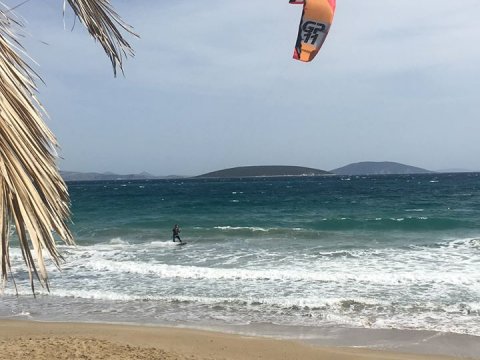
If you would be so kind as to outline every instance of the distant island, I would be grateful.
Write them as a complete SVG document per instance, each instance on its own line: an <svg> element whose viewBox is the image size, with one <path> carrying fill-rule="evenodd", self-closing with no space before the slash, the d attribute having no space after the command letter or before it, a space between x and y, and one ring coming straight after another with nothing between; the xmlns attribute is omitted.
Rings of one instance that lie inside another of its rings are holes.
<svg viewBox="0 0 480 360"><path fill-rule="evenodd" d="M121 175L109 172L102 173L90 172L81 172L63 171L59 171L64 181L104 181L127 180L138 180L159 179L163 179L178 178L181 176L157 176L144 172L137 174L131 174Z"/></svg>
<svg viewBox="0 0 480 360"><path fill-rule="evenodd" d="M134 174L121 175L109 172L102 173L90 172L83 172L61 171L61 175L65 181L104 181L127 180L169 179L184 178L234 178L257 177L290 176L314 176L337 175L377 175L400 174L416 174L435 173L437 172L425 169L394 162L369 162L354 163L329 171L306 167L273 165L269 166L246 166L230 168L207 173L197 176L180 176L176 175L164 176L156 176L146 172ZM447 172L453 172L452 170Z"/></svg>
<svg viewBox="0 0 480 360"><path fill-rule="evenodd" d="M315 176L332 175L331 173L326 171L312 168L295 166L245 166L243 167L237 167L211 172L196 177L199 178L228 178L251 177L261 177L284 176Z"/></svg>
<svg viewBox="0 0 480 360"><path fill-rule="evenodd" d="M376 175L399 174L413 174L430 173L434 173L434 171L424 169L394 162L360 162L356 163L353 163L337 169L331 170L331 172L337 175Z"/></svg>

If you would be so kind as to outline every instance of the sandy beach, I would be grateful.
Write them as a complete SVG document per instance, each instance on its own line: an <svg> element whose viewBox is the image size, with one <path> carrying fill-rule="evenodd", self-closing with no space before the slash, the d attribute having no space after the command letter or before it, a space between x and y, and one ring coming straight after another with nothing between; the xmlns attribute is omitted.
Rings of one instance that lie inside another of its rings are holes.
<svg viewBox="0 0 480 360"><path fill-rule="evenodd" d="M0 325L0 359L143 359L147 360L160 359L236 360L259 359L265 360L292 359L312 360L326 359L333 360L378 359L400 360L455 359L452 357L408 354L349 348L320 347L294 341L280 340L258 337L249 337L215 332L173 328L106 324L60 323L1 320Z"/></svg>

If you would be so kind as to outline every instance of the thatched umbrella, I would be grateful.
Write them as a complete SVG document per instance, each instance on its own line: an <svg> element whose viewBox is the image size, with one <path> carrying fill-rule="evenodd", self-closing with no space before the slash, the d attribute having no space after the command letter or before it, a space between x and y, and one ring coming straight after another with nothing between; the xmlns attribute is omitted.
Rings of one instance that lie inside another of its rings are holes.
<svg viewBox="0 0 480 360"><path fill-rule="evenodd" d="M56 165L56 157L57 141L43 120L45 113L36 95L37 91L35 80L39 79L37 75L25 60L26 54L18 40L16 34L21 24L10 9L0 3L0 242L1 272L3 287L7 281L11 266L9 254L9 244L10 230L14 227L18 236L22 254L30 276L30 283L33 291L35 277L48 289L48 280L44 258L47 252L58 267L62 258L56 247L55 235L68 244L73 244L74 240L68 226L70 216L68 191ZM120 30L133 34L132 28L125 23L112 8L109 0L65 0L64 7L67 2L81 22L88 30L91 36L101 44L111 61L115 76L118 68L122 71L122 60L129 55L133 56L133 51L128 42L124 39Z"/></svg>

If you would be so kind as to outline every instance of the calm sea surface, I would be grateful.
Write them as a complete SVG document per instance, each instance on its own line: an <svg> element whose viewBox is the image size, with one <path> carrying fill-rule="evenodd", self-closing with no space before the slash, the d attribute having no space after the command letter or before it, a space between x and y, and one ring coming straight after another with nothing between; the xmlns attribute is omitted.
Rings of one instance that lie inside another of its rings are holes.
<svg viewBox="0 0 480 360"><path fill-rule="evenodd" d="M432 175L272 178L207 180L200 179L69 183L74 223L72 227L78 246L72 247L60 246L65 259L61 271L49 265L51 293L37 286L37 299L33 299L18 245L14 242L12 252L13 272L20 296L16 297L11 281L0 303L0 317L45 320L120 322L188 326L274 324L286 327L397 329L435 330L480 336L480 174L436 174ZM180 224L182 238L189 244L177 246L170 240L174 223Z"/></svg>

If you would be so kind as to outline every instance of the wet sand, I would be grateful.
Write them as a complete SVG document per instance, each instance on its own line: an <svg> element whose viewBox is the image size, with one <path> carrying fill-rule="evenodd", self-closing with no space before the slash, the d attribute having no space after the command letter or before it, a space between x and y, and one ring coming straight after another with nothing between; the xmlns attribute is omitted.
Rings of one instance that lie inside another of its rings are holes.
<svg viewBox="0 0 480 360"><path fill-rule="evenodd" d="M171 360L175 359L204 360L245 360L250 359L273 360L289 359L316 360L343 360L366 359L411 360L455 359L455 357L432 355L419 355L352 348L334 347L323 347L296 341L244 336L215 332L186 329L145 326L99 324L39 322L0 320L0 359L34 359L110 359Z"/></svg>

